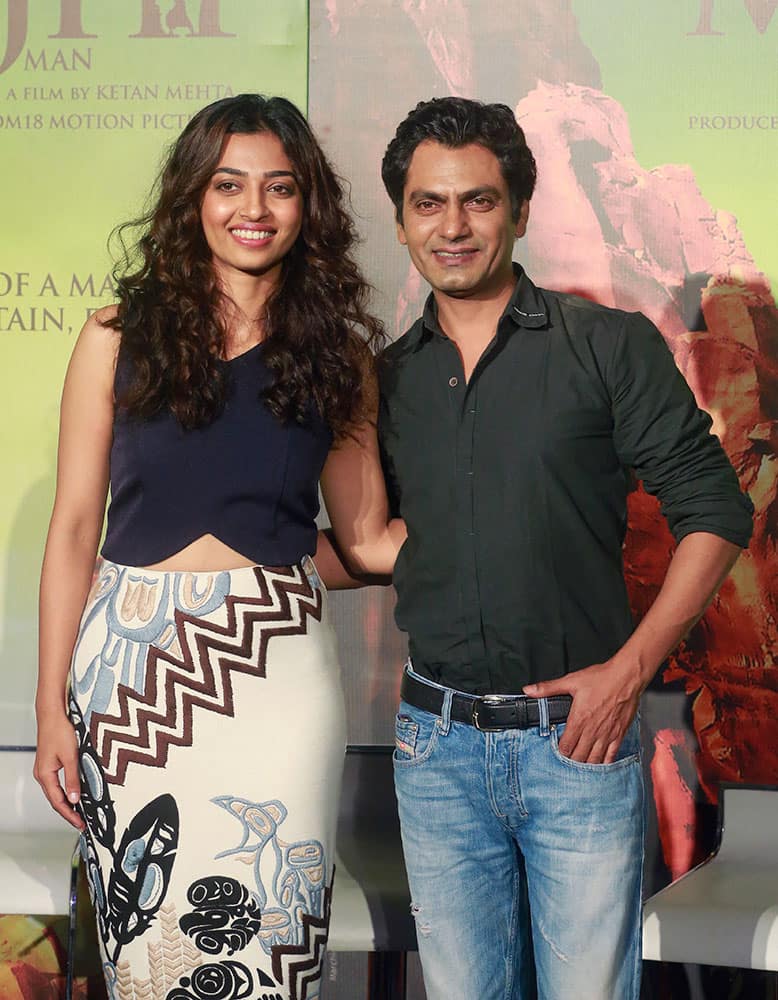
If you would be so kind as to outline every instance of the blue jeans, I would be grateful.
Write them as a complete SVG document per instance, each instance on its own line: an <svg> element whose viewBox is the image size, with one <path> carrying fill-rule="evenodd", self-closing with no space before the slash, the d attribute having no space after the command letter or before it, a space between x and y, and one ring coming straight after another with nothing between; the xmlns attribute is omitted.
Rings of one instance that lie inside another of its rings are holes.
<svg viewBox="0 0 778 1000"><path fill-rule="evenodd" d="M405 857L428 1000L638 1000L640 985L641 902L644 828L643 787L638 721L629 728L614 764L581 764L561 756L557 743L565 725L542 724L535 729L482 732L469 725L450 721L450 695L445 697L441 718L401 701L397 722L394 767Z"/></svg>

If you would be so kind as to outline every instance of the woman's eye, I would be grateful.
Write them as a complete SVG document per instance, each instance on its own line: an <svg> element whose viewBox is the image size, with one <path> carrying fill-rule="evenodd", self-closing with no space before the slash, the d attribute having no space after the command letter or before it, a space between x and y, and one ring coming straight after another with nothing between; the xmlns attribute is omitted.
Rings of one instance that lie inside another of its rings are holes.
<svg viewBox="0 0 778 1000"><path fill-rule="evenodd" d="M217 189L228 193L237 190L237 186L234 182L230 181L222 181L217 185Z"/></svg>

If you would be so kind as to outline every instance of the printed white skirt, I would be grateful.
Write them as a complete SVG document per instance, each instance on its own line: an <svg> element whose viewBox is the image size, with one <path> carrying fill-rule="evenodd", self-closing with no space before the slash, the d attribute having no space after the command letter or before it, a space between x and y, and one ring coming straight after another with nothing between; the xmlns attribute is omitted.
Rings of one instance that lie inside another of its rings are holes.
<svg viewBox="0 0 778 1000"><path fill-rule="evenodd" d="M334 636L327 615L327 597L310 558L298 566L257 567L214 573L160 572L121 566L100 558L73 657L69 710L78 735L82 793L80 809L87 826L82 845L95 909L109 997L113 1000L309 1000L318 999L331 900L334 840L345 739L344 707Z"/></svg>

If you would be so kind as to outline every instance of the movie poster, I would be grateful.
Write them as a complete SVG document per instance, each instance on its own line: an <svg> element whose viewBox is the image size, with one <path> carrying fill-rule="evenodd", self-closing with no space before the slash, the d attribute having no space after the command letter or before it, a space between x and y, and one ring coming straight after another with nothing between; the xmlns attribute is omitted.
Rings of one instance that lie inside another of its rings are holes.
<svg viewBox="0 0 778 1000"><path fill-rule="evenodd" d="M66 365L77 334L89 314L112 299L111 259L105 245L113 226L139 215L165 150L197 109L214 100L246 91L284 94L304 109L307 97L307 4L302 0L121 0L0 0L0 135L3 183L0 193L0 394L3 417L0 434L3 469L0 513L0 745L34 744L32 704L36 666L36 617L37 583L54 486L59 398Z"/></svg>

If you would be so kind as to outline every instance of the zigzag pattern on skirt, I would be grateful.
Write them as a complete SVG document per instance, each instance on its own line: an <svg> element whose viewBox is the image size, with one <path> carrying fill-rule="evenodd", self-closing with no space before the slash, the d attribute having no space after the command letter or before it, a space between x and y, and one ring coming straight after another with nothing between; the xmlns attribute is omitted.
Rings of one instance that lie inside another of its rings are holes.
<svg viewBox="0 0 778 1000"><path fill-rule="evenodd" d="M117 688L119 712L114 715L93 714L89 732L109 783L123 784L130 761L160 768L166 763L170 746L191 746L193 737L193 710L195 706L230 717L234 714L231 676L232 672L264 677L268 643L273 636L305 634L308 616L321 621L322 597L320 590L314 589L299 566L275 568L254 567L261 594L255 598L226 597L227 625L175 611L173 617L181 656L151 646L148 651L145 689L140 693L121 683Z"/></svg>

